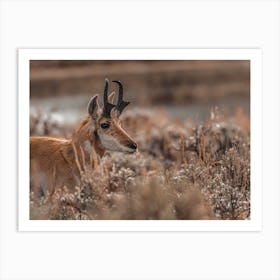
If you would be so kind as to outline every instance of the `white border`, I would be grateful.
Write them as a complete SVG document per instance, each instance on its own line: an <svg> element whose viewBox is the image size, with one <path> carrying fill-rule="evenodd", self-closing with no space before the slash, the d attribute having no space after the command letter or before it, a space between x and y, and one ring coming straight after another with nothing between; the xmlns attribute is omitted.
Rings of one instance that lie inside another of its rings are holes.
<svg viewBox="0 0 280 280"><path fill-rule="evenodd" d="M19 100L18 125L18 146L19 156L18 169L19 173L18 182L18 230L21 231L262 231L262 225L261 189L262 175L261 155L262 147L262 98L261 91L262 87L261 54L261 49L18 49L18 96ZM97 220L83 221L57 221L49 220L43 221L29 220L29 91L29 60L43 60L51 60L145 60L251 60L251 66L251 156L251 189L251 219L242 221L226 221L216 220L206 221L202 220L196 221L191 220L177 221L128 221L124 220L118 221Z"/></svg>

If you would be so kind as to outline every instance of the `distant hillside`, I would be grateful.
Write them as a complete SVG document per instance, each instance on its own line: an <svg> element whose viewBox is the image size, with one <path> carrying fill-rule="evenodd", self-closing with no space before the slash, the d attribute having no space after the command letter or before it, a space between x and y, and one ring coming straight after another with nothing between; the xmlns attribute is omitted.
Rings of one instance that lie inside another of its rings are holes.
<svg viewBox="0 0 280 280"><path fill-rule="evenodd" d="M95 94L103 92L104 78L121 80L125 86L125 90L131 101L136 101L140 104L179 104L189 103L206 102L229 97L244 97L249 99L250 91L250 61L134 61L74 61L70 60L58 61L32 61L30 65L31 97L41 97L61 95ZM111 85L112 90L116 88Z"/></svg>

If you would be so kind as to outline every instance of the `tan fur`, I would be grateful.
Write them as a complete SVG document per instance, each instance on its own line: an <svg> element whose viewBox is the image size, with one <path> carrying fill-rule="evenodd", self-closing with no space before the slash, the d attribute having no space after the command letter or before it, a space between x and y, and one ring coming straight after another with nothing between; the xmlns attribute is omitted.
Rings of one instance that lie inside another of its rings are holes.
<svg viewBox="0 0 280 280"><path fill-rule="evenodd" d="M103 157L105 150L114 150L131 153L136 150L128 147L135 142L133 140L121 126L118 114L112 110L111 118L104 118L100 113L94 118L88 115L80 124L78 128L74 133L72 139L62 139L47 137L30 137L30 182L31 190L36 197L48 194L52 195L57 188L67 187L73 191L75 186L79 186L81 174L85 167L91 165L96 164L96 156ZM109 129L103 129L99 126L105 122L111 123ZM104 142L108 147L104 147Z"/></svg>

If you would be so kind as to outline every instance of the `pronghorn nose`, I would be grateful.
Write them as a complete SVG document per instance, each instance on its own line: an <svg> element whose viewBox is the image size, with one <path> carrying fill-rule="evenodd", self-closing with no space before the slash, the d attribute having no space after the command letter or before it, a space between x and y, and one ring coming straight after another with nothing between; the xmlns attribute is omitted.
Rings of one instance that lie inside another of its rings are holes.
<svg viewBox="0 0 280 280"><path fill-rule="evenodd" d="M131 143L129 146L130 148L136 150L137 148L137 144L135 143Z"/></svg>

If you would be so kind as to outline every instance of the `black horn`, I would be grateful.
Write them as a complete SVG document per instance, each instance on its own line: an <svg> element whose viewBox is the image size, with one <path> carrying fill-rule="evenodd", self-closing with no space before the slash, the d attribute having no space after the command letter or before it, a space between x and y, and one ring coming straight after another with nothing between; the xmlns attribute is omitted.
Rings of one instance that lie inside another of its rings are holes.
<svg viewBox="0 0 280 280"><path fill-rule="evenodd" d="M117 106L108 102L108 84L109 82L107 78L105 80L105 85L103 98L104 102L102 103L104 103L103 108L103 117L108 118L110 118L110 114L112 109Z"/></svg>
<svg viewBox="0 0 280 280"><path fill-rule="evenodd" d="M124 108L131 102L123 101L123 86L121 82L119 81L114 80L113 82L118 84L119 86L118 101L116 106L116 110L121 114L124 109Z"/></svg>

